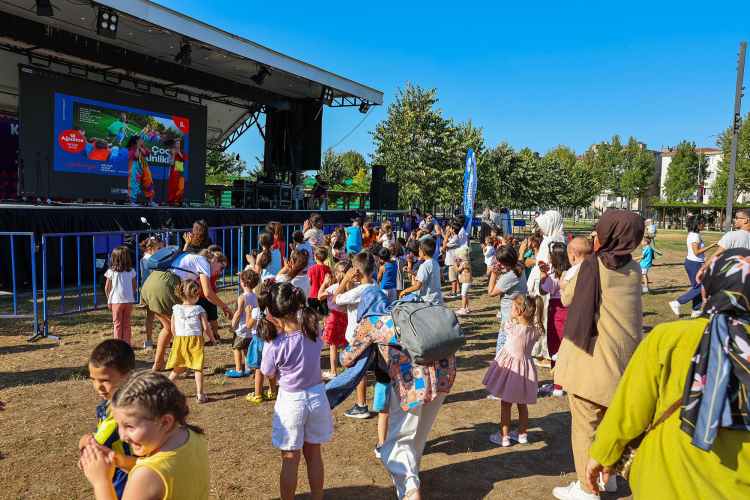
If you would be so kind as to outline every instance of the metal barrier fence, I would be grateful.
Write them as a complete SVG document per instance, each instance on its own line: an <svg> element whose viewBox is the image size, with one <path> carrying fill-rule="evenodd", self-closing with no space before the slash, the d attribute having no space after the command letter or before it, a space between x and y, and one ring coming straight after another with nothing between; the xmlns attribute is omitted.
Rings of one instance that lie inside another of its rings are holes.
<svg viewBox="0 0 750 500"><path fill-rule="evenodd" d="M10 252L10 281L12 292L12 314L0 314L0 318L8 319L13 318L33 318L33 335L26 340L35 340L39 335L38 310L38 297L36 267L36 253L39 249L33 232L0 232L0 241L3 241L2 248ZM19 312L19 288L18 267L30 267L31 281L30 312ZM17 258L29 257L28 262L17 262ZM28 245L28 254L23 248L19 253L18 247ZM5 246L4 241L7 236L9 245Z"/></svg>

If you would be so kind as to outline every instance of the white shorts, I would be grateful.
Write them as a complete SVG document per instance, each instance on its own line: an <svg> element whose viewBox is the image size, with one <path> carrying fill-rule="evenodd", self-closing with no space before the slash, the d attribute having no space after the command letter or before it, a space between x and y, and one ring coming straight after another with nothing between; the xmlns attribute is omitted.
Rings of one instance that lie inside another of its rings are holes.
<svg viewBox="0 0 750 500"><path fill-rule="evenodd" d="M389 300L394 301L398 300L398 296L396 287L391 289L385 289L381 290L388 298Z"/></svg>
<svg viewBox="0 0 750 500"><path fill-rule="evenodd" d="M642 275L647 275L649 271L650 268L641 268L642 270Z"/></svg>
<svg viewBox="0 0 750 500"><path fill-rule="evenodd" d="M289 451L301 449L304 443L319 444L327 442L333 437L333 421L329 403L326 395L325 384L321 383L306 391L294 392L284 392L280 387L274 409L272 439L272 445L280 450Z"/></svg>
<svg viewBox="0 0 750 500"><path fill-rule="evenodd" d="M461 294L462 296L466 296L468 295L468 291L470 287L471 283L461 283Z"/></svg>

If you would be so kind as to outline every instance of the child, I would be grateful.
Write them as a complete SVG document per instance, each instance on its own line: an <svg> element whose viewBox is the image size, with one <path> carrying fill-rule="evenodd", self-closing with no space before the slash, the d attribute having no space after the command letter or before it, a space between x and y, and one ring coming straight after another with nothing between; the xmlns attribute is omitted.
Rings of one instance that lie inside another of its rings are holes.
<svg viewBox="0 0 750 500"><path fill-rule="evenodd" d="M204 366L204 350L203 331L207 333L213 345L216 345L204 308L196 305L200 296L201 286L194 280L185 280L175 290L175 294L184 302L174 306L171 322L174 339L169 359L166 365L166 369L173 369L168 378L172 381L176 380L187 368L194 370L197 389L196 403L204 403L208 401L207 395L203 392L204 386L203 370Z"/></svg>
<svg viewBox="0 0 750 500"><path fill-rule="evenodd" d="M510 246L514 246L512 247L518 246L518 242L517 241L513 236L512 234L505 234L502 239L502 244L505 245Z"/></svg>
<svg viewBox="0 0 750 500"><path fill-rule="evenodd" d="M314 250L314 259L316 264L310 267L307 272L310 283L308 305L321 316L326 316L328 312L326 301L320 301L318 298L320 288L326 278L332 276L332 272L330 267L324 264L328 254L325 248L319 247Z"/></svg>
<svg viewBox="0 0 750 500"><path fill-rule="evenodd" d="M304 453L312 498L322 499L324 479L324 469L320 446L333 437L333 420L324 385L321 379L320 352L323 346L316 313L310 308L305 306L306 297L301 290L287 283L274 283L269 288L264 299L267 312L260 317L258 324L258 336L270 345L266 345L260 371L266 376L277 376L280 388L274 410L272 438L272 445L282 451L280 494L281 499L292 499L295 495L301 448Z"/></svg>
<svg viewBox="0 0 750 500"><path fill-rule="evenodd" d="M489 276L490 270L493 264L495 253L494 241L492 236L487 236L484 243L481 245L483 250L484 259L486 267L486 271L485 276Z"/></svg>
<svg viewBox="0 0 750 500"><path fill-rule="evenodd" d="M325 321L325 329L322 337L324 342L330 346L330 371L323 372L323 376L324 380L331 380L337 376L338 356L338 348L345 348L349 345L346 339L346 333L348 322L345 306L337 305L333 300L340 285L345 276L347 271L351 268L351 264L344 260L342 260L335 265L335 271L336 283L332 285L330 276L326 276L323 283L318 292L318 300L322 301L326 300L330 313Z"/></svg>
<svg viewBox="0 0 750 500"><path fill-rule="evenodd" d="M518 295L526 293L527 287L523 263L519 261L519 255L514 247L500 246L496 250L495 260L496 265L491 268L488 286L488 293L490 297L500 296L501 307L500 316L500 327L496 349L496 355L500 353L506 341L506 335L502 328L503 324L507 322L510 317L512 302Z"/></svg>
<svg viewBox="0 0 750 500"><path fill-rule="evenodd" d="M454 257L456 260L456 271L458 274L458 280L461 287L462 305L461 309L457 310L455 314L465 315L471 312L468 306L468 291L473 280L472 278L470 252L468 246L461 246L455 253Z"/></svg>
<svg viewBox="0 0 750 500"><path fill-rule="evenodd" d="M653 247L650 246L651 240L650 236L644 235L641 243L643 247L643 251L641 256L635 259L639 261L641 267L643 279L643 293L646 293L650 292L648 276L648 273L653 264L654 256L654 252Z"/></svg>
<svg viewBox="0 0 750 500"><path fill-rule="evenodd" d="M396 243L396 237L393 231L393 223L387 220L382 226L382 233L379 238L379 240L384 247L389 248L391 245Z"/></svg>
<svg viewBox="0 0 750 500"><path fill-rule="evenodd" d="M327 266L331 269L333 269L334 264L332 242L332 235L328 234L329 235L324 235L323 242L324 240L324 244L323 248L327 251L327 256L323 264Z"/></svg>
<svg viewBox="0 0 750 500"><path fill-rule="evenodd" d="M129 444L138 458L128 457L95 444L86 447L81 463L83 471L93 487L95 499L115 499L116 493L109 480L116 466L130 473L124 492L124 498L156 498L170 500L193 498L208 498L210 493L210 466L205 438L201 429L187 424L186 419L189 412L185 397L172 382L158 373L151 371L141 371L129 378L115 394L112 400L112 412L117 423L122 441Z"/></svg>
<svg viewBox="0 0 750 500"><path fill-rule="evenodd" d="M332 256L335 262L342 260L346 257L346 251L347 253L346 244L347 238L345 228L340 225L335 228L333 235L331 237L331 245L333 252Z"/></svg>
<svg viewBox="0 0 750 500"><path fill-rule="evenodd" d="M267 344L260 337L257 330L258 322L265 313L267 306L268 294L267 290L274 283L269 281L267 286L261 294L258 300L258 307L252 310L252 315L254 322L252 333L252 339L248 347L246 362L245 373L254 372L254 392L249 393L246 397L246 400L252 403L263 403L264 397L268 400L277 400L277 376L272 376L268 377L269 385L269 390L263 393L264 379L264 375L261 371L263 356L263 350Z"/></svg>
<svg viewBox="0 0 750 500"><path fill-rule="evenodd" d="M352 267L345 274L333 296L333 302L340 306L346 306L347 314L347 326L345 334L346 341L350 344L354 336L357 323L357 313L362 294L367 287L378 286L373 281L372 276L375 266L374 257L366 251L356 255L352 260ZM345 416L353 418L369 418L370 414L366 401L366 378L357 386L357 402L354 407L349 410L345 411ZM348 290L348 284L359 281L360 285Z"/></svg>
<svg viewBox="0 0 750 500"><path fill-rule="evenodd" d="M407 257L407 267L406 272L410 277L412 281L417 272L419 267L423 261L419 259L419 243L418 239L410 239L407 243L408 254Z"/></svg>
<svg viewBox="0 0 750 500"><path fill-rule="evenodd" d="M114 338L122 339L131 345L131 318L132 306L137 289L136 272L133 267L128 247L118 246L112 252L110 259L110 266L105 275L106 279L105 290L108 300L108 307L112 310L114 331Z"/></svg>
<svg viewBox="0 0 750 500"><path fill-rule="evenodd" d="M141 287L152 272L148 267L148 259L157 251L163 247L163 243L160 236L151 236L139 244L144 254L140 262ZM153 325L155 317L155 312L146 309L147 313L146 320L146 333L147 339L144 343L143 348L153 348L153 343L152 339L153 331Z"/></svg>
<svg viewBox="0 0 750 500"><path fill-rule="evenodd" d="M304 270L306 272L310 266L315 265L314 254L311 246L309 242L304 239L304 234L300 231L295 231L292 235L292 243L290 243L290 247L293 252L296 252L302 250L306 250L308 253L308 263Z"/></svg>
<svg viewBox="0 0 750 500"><path fill-rule="evenodd" d="M594 252L594 246L591 240L583 237L576 237L571 241L567 247L568 259L571 265L568 271L564 272L561 277L559 287L564 291L570 280L574 277L577 270L586 258Z"/></svg>
<svg viewBox="0 0 750 500"><path fill-rule="evenodd" d="M94 388L103 400L96 410L98 422L94 435L83 435L79 441L79 448L82 452L91 444L95 443L128 457L135 456L129 445L121 440L117 424L113 417L110 402L114 394L134 372L135 364L135 355L131 346L121 339L108 339L99 344L91 354L88 365L90 377L93 381ZM114 486L117 498L121 498L128 478L128 473L120 468L116 468L110 484ZM83 458L78 464L80 469Z"/></svg>
<svg viewBox="0 0 750 500"><path fill-rule="evenodd" d="M369 247L371 242L376 240L374 235L373 224L372 220L367 220L369 221L364 222L362 234L362 246L366 248Z"/></svg>
<svg viewBox="0 0 750 500"><path fill-rule="evenodd" d="M397 288L398 264L392 258L391 251L387 248L380 248L379 254L382 264L378 270L377 282L380 284L380 288L391 302L397 300Z"/></svg>
<svg viewBox="0 0 750 500"><path fill-rule="evenodd" d="M502 229L498 227L492 227L491 230L491 237L492 237L494 241L493 245L495 249L502 244Z"/></svg>
<svg viewBox="0 0 750 500"><path fill-rule="evenodd" d="M502 326L507 336L506 344L491 364L482 382L490 393L501 401L501 431L491 436L489 440L504 447L509 447L511 439L521 444L527 444L528 404L536 404L538 385L537 371L530 354L535 343L543 332L540 328L535 327L535 323L541 326L543 302L540 296L534 297L519 294L513 301L509 320ZM509 432L512 404L517 404L519 416L518 429Z"/></svg>
<svg viewBox="0 0 750 500"><path fill-rule="evenodd" d="M346 253L359 253L363 244L363 237L361 227L363 219L358 217L353 220L352 226L346 229L347 236L346 245Z"/></svg>
<svg viewBox="0 0 750 500"><path fill-rule="evenodd" d="M324 235L323 232L323 221L322 216L318 213L312 213L307 221L306 220L303 226L303 232L304 240L308 242L314 248L322 247L324 243L323 239Z"/></svg>
<svg viewBox="0 0 750 500"><path fill-rule="evenodd" d="M231 322L231 330L234 334L232 347L235 365L234 369L225 372L225 376L232 378L238 378L250 374L243 369L242 360L243 351L247 353L248 347L253 337L256 325L256 319L253 313L258 307L258 299L256 295L253 291L260 281L259 275L255 271L245 269L240 274L240 282L243 292L238 298L237 307Z"/></svg>
<svg viewBox="0 0 750 500"><path fill-rule="evenodd" d="M282 268L282 258L281 253L278 249L273 249L274 239L273 233L269 230L264 230L259 233L258 239L258 243L262 251L256 259L254 255L245 255L249 264L245 269L249 269L260 275L260 283L264 283L268 280L274 278L279 273Z"/></svg>
<svg viewBox="0 0 750 500"><path fill-rule="evenodd" d="M424 262L420 265L412 285L400 293L399 298L403 298L407 295L413 292L418 292L423 301L437 305L444 305L441 289L440 278L440 271L438 263L433 258L436 247L434 239L424 239L419 242L419 256Z"/></svg>
<svg viewBox="0 0 750 500"><path fill-rule="evenodd" d="M391 379L388 365L379 348L375 350L376 354L374 366L374 371L376 381L374 389L373 406L373 410L378 412L378 441L375 448L375 454L376 458L381 459L381 449L387 437L390 420L390 401Z"/></svg>
<svg viewBox="0 0 750 500"><path fill-rule="evenodd" d="M397 269L396 288L397 292L396 297L404 290L404 278L406 265L406 261L403 256L404 254L403 247L398 242L391 245L389 249L393 259L396 263Z"/></svg>
<svg viewBox="0 0 750 500"><path fill-rule="evenodd" d="M309 258L307 249L300 249L292 254L284 267L276 276L275 282L288 282L302 290L306 297L309 297L310 285L310 280L305 271L308 267Z"/></svg>
<svg viewBox="0 0 750 500"><path fill-rule="evenodd" d="M548 351L551 358L551 368L555 367L556 355L559 350L562 341L564 328L567 317L568 308L562 305L560 282L563 275L570 267L567 245L558 242L551 245L549 253L550 263L539 262L540 274L540 295L550 295L548 307L546 328ZM545 385L540 392L550 393L554 396L565 396L560 385L556 384L551 387Z"/></svg>
<svg viewBox="0 0 750 500"><path fill-rule="evenodd" d="M456 269L457 265L455 261L455 251L461 246L459 243L459 233L462 227L455 220L446 228L445 239L441 249L445 252L445 263L448 267L448 278L451 284L451 292L449 292L447 296L451 298L458 296L459 287L458 284L458 275Z"/></svg>

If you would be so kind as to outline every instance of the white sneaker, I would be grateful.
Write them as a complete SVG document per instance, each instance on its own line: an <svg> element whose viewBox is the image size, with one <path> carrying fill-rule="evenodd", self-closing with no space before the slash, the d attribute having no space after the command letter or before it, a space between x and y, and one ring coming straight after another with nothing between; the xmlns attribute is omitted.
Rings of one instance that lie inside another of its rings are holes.
<svg viewBox="0 0 750 500"><path fill-rule="evenodd" d="M455 314L460 315L465 315L469 313L469 310L465 308L462 308L456 311L455 310Z"/></svg>
<svg viewBox="0 0 750 500"><path fill-rule="evenodd" d="M327 372L323 372L322 377L325 380L329 381L333 379L337 375L333 375L330 371L325 371Z"/></svg>
<svg viewBox="0 0 750 500"><path fill-rule="evenodd" d="M553 489L553 493L554 497L563 500L596 500L600 499L599 494L587 493L582 490L580 486L580 481L576 481L565 487L557 487Z"/></svg>
<svg viewBox="0 0 750 500"><path fill-rule="evenodd" d="M599 489L608 492L613 493L617 491L616 474L610 474L608 482L604 483L603 479L603 475L600 471L599 476L598 483Z"/></svg>
<svg viewBox="0 0 750 500"><path fill-rule="evenodd" d="M502 436L502 432L499 432L495 434L490 436L490 441L503 447L507 447L511 446L510 440L510 436Z"/></svg>
<svg viewBox="0 0 750 500"><path fill-rule="evenodd" d="M702 315L702 311L698 310L699 311L692 311L691 316L692 319L698 318Z"/></svg>
<svg viewBox="0 0 750 500"><path fill-rule="evenodd" d="M674 313L675 315L680 316L680 306L679 302L675 301L671 301L670 303L669 301L669 306Z"/></svg>
<svg viewBox="0 0 750 500"><path fill-rule="evenodd" d="M145 349L152 348L153 346L153 341L151 340L146 340L143 345L144 350Z"/></svg>
<svg viewBox="0 0 750 500"><path fill-rule="evenodd" d="M565 391L561 389L553 389L552 394L552 396L560 397L565 396Z"/></svg>
<svg viewBox="0 0 750 500"><path fill-rule="evenodd" d="M517 429L509 432L509 439L510 439L519 443L520 444L528 444L527 433L519 434L519 432Z"/></svg>

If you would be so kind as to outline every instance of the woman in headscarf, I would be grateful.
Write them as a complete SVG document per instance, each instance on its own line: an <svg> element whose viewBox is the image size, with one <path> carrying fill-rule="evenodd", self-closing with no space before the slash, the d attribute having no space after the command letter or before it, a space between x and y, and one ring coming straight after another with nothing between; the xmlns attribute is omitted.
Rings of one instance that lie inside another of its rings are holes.
<svg viewBox="0 0 750 500"><path fill-rule="evenodd" d="M494 222L493 217L494 213L491 206L489 204L485 204L484 209L481 216L481 225L479 233L479 241L483 243L487 237L491 235L491 230L494 226Z"/></svg>
<svg viewBox="0 0 750 500"><path fill-rule="evenodd" d="M633 462L629 479L634 498L682 499L687 498L747 498L750 490L750 410L747 393L750 388L750 300L750 250L736 248L715 256L703 283L706 314L696 320L667 323L655 327L637 350L629 364L590 450L586 476L590 488L594 489L599 472L609 473L609 467L618 461L627 443L641 434L652 423L662 419L643 439Z"/></svg>
<svg viewBox="0 0 750 500"><path fill-rule="evenodd" d="M621 378L642 337L641 269L638 263L633 260L631 254L639 245L644 233L644 222L641 216L633 212L609 209L599 219L596 228L601 247L585 260L560 297L564 306L569 308L554 372L554 383L563 386L568 392L572 421L571 439L578 481L566 487L555 488L553 494L560 499L599 498L591 494L585 475L588 453L598 428L611 402ZM606 486L606 491L615 491L616 485L614 475Z"/></svg>

